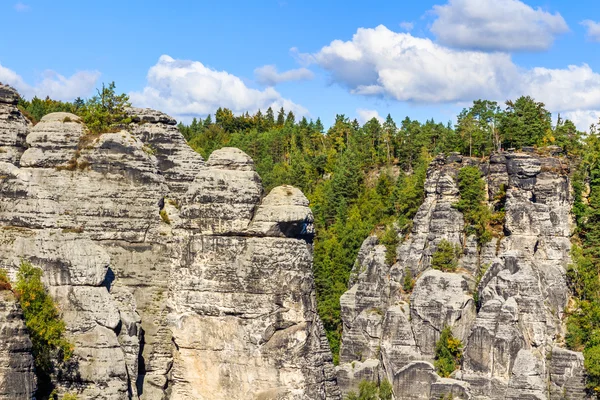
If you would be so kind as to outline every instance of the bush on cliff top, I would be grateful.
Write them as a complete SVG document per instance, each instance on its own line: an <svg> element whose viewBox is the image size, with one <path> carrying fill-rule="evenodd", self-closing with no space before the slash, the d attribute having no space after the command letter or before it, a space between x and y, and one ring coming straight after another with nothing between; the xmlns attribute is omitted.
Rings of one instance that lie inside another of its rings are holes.
<svg viewBox="0 0 600 400"><path fill-rule="evenodd" d="M65 102L53 100L49 98L42 100L36 97L29 101L21 98L18 105L19 109L35 124L45 115L54 112L67 112L75 114L81 117L90 132L95 134L108 132L118 130L121 125L129 124L132 120L125 114L125 109L130 106L129 97L125 94L116 94L116 83L112 82L107 86L103 84L101 89L97 89L97 94L86 100L79 98L72 102Z"/></svg>

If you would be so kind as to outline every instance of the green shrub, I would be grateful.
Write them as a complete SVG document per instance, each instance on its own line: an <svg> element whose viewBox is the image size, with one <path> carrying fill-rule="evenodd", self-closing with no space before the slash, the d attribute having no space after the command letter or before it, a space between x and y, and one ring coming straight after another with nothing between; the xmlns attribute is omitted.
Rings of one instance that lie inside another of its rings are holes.
<svg viewBox="0 0 600 400"><path fill-rule="evenodd" d="M393 395L392 385L386 380L382 381L378 387L376 382L366 380L362 380L359 384L359 393L352 391L347 394L346 400L391 400Z"/></svg>
<svg viewBox="0 0 600 400"><path fill-rule="evenodd" d="M396 260L396 254L398 243L399 245L398 233L394 227L390 226L386 228L385 232L379 240L379 243L385 245L386 249L385 261L387 265L392 265Z"/></svg>
<svg viewBox="0 0 600 400"><path fill-rule="evenodd" d="M26 326L30 335L33 347L32 348L37 372L49 376L53 369L53 364L68 361L73 354L73 346L65 339L65 323L61 320L59 311L53 300L47 293L41 281L42 270L34 267L27 261L22 261L17 277L15 291L23 312Z"/></svg>
<svg viewBox="0 0 600 400"><path fill-rule="evenodd" d="M382 381L379 387L379 396L380 400L392 400L393 394L393 390L392 386L388 380L387 379Z"/></svg>
<svg viewBox="0 0 600 400"><path fill-rule="evenodd" d="M465 224L465 230L467 234L475 234L480 245L482 245L490 241L492 237L491 232L488 227L491 217L491 213L486 203L486 198L485 183L478 168L474 166L468 166L461 168L458 174L458 186L460 194L460 200L452 206L463 213Z"/></svg>
<svg viewBox="0 0 600 400"><path fill-rule="evenodd" d="M410 293L413 289L415 284L415 280L413 278L411 270L409 268L405 268L405 272L403 282L403 289L406 293Z"/></svg>
<svg viewBox="0 0 600 400"><path fill-rule="evenodd" d="M142 146L142 149L146 154L151 155L155 155L157 154L157 150L150 144L149 144Z"/></svg>
<svg viewBox="0 0 600 400"><path fill-rule="evenodd" d="M167 224L171 224L171 222L167 212L165 209L161 209L159 213L162 221L166 223Z"/></svg>
<svg viewBox="0 0 600 400"><path fill-rule="evenodd" d="M0 290L11 290L12 288L11 283L6 270L2 268L0 268Z"/></svg>
<svg viewBox="0 0 600 400"><path fill-rule="evenodd" d="M449 377L451 373L458 368L462 358L462 342L458 339L453 337L452 332L450 327L445 327L442 331L439 339L436 344L434 365L438 374L443 377Z"/></svg>
<svg viewBox="0 0 600 400"><path fill-rule="evenodd" d="M91 133L99 133L112 132L120 130L121 125L126 125L132 122L124 110L130 106L129 97L125 94L117 95L115 91L116 87L113 81L108 86L102 85L102 89L97 89L97 95L87 100L83 106L79 108L76 112L82 119Z"/></svg>
<svg viewBox="0 0 600 400"><path fill-rule="evenodd" d="M457 244L453 244L448 241L444 239L438 245L436 250L433 254L432 258L431 267L434 269L441 270L445 272L455 272L458 266L458 261L462 251L461 247Z"/></svg>
<svg viewBox="0 0 600 400"><path fill-rule="evenodd" d="M480 301L478 287L481 281L481 280L487 271L490 265L491 264L485 264L480 267L475 280L475 287L473 293L473 298L477 309L479 309L480 305Z"/></svg>

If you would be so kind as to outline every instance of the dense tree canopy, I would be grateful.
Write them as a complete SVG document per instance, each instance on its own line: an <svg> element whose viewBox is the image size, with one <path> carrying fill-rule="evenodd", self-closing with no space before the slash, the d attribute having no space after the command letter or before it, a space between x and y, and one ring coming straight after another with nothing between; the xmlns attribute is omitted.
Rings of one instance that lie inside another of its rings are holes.
<svg viewBox="0 0 600 400"><path fill-rule="evenodd" d="M36 97L29 101L22 99L19 102L19 108L23 113L27 117L35 124L46 114L54 112L67 112L75 114L81 117L90 132L95 133L101 133L120 129L121 126L132 122L125 113L125 109L130 106L129 99L126 94L116 94L116 83L112 82L107 86L103 84L101 89L97 89L97 94L86 100L79 98L75 99L72 103L53 100L49 98L42 100Z"/></svg>
<svg viewBox="0 0 600 400"><path fill-rule="evenodd" d="M569 281L576 300L576 306L570 311L567 323L568 333L566 337L566 344L574 350L583 351L585 359L585 366L589 375L588 380L588 386L596 395L600 394L600 240L600 139L595 132L591 132L586 138L580 165L575 174L573 182L574 196L573 212L576 218L577 226L576 238L579 242L574 246L572 254L574 263L570 266L568 273Z"/></svg>

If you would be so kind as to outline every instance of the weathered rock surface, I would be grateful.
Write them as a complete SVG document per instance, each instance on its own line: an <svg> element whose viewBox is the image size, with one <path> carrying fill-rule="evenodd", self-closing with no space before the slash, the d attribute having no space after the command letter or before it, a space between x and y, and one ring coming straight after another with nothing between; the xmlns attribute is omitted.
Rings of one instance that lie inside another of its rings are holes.
<svg viewBox="0 0 600 400"><path fill-rule="evenodd" d="M425 200L414 219L411 233L397 248L396 263L391 266L385 263L385 246L379 245L375 237L368 238L361 248L350 282L350 289L341 298L344 327L337 380L343 392L356 388L361 379L392 381L396 399L438 399L451 393L453 398L486 400L539 399L586 398L582 354L559 348L565 335L563 319L569 296L566 280L566 268L570 262L571 202L567 162L561 158L540 156L530 153L497 153L486 163L454 155L436 158L430 167L425 186ZM505 221L500 234L479 248L474 237L465 237L463 215L451 206L460 199L455 177L462 166L479 165L487 182L491 208L496 194L506 189ZM461 367L447 380L439 377L432 366L435 344L444 326L450 326L454 335L464 343L464 356ZM456 273L446 273L430 269L431 256L442 239L461 244L463 253ZM401 284L408 271L417 279L412 293L405 293Z"/></svg>
<svg viewBox="0 0 600 400"><path fill-rule="evenodd" d="M25 141L30 123L19 111L17 107L19 96L17 92L12 88L0 83L0 162L9 162L17 165L21 155L25 149Z"/></svg>
<svg viewBox="0 0 600 400"><path fill-rule="evenodd" d="M74 114L59 112L46 115L41 119L37 125L32 128L26 140L29 147L22 156L20 162L22 167L39 167L43 168L56 167L60 165L66 165L70 160L74 158L84 131L84 127L80 118Z"/></svg>
<svg viewBox="0 0 600 400"><path fill-rule="evenodd" d="M23 258L44 271L43 281L58 305L67 328L67 336L75 347L69 371L57 371L56 386L59 393L74 392L82 399L251 399L340 399L329 348L316 309L312 268L312 216L305 196L293 187L276 188L263 200L263 187L250 158L240 150L228 148L214 152L206 162L186 144L171 117L149 109L129 109L133 123L119 132L91 136L76 115L61 113L49 114L31 128L15 106L17 93L0 85L0 147L7 150L0 155L0 265L14 276ZM0 351L0 356L20 364L12 371L0 370L6 394L16 390L12 382L21 379L22 398L30 398L34 386L27 337L22 335L21 348L11 348L14 354ZM15 302L2 301L8 311Z"/></svg>
<svg viewBox="0 0 600 400"><path fill-rule="evenodd" d="M11 291L7 290L0 290L0 399L12 400L23 399L31 399L36 389L36 379L34 371L34 361L31 352L32 345L27 332L20 307Z"/></svg>

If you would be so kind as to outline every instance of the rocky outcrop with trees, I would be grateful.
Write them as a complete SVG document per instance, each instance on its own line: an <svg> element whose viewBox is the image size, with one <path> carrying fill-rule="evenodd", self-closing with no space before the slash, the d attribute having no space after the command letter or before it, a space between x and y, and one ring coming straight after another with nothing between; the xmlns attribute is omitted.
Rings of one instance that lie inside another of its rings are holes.
<svg viewBox="0 0 600 400"><path fill-rule="evenodd" d="M565 349L566 321L570 298L567 275L571 259L571 236L574 226L571 214L573 199L570 187L568 160L561 156L535 154L532 149L529 153L507 152L493 156L487 161L458 156L438 156L430 165L425 186L426 197L414 219L412 229L400 239L392 263L386 262L386 247L371 237L364 242L355 265L350 290L342 296L342 318L344 322L338 381L344 393L356 388L361 379L392 382L394 390L403 399L433 399L452 395L454 399L586 399L582 353ZM458 348L456 363L449 369L445 368L447 355L439 348L449 340L440 338L445 328L449 327ZM466 171L476 177L470 180Z"/></svg>
<svg viewBox="0 0 600 400"><path fill-rule="evenodd" d="M323 125L281 110L237 115L224 108L187 126L158 111L131 107L126 95L116 95L114 82L86 101L23 100L10 86L0 86L0 398L129 399L462 399L485 400L532 399L585 399L600 391L599 292L600 140L593 129L583 138L570 121L559 118L554 126L543 104L524 96L501 109L496 102L477 100L459 115L456 126L404 119L398 127L389 114L383 124L374 118L362 125L339 114L326 132Z"/></svg>
<svg viewBox="0 0 600 400"><path fill-rule="evenodd" d="M0 86L0 264L14 284L25 263L41 271L41 282L60 313L69 357L51 360L45 383L38 390L37 399L54 393L85 399L221 399L264 398L299 399L340 398L330 352L316 308L312 263L313 216L303 193L291 186L276 187L266 197L252 159L238 149L226 148L214 152L206 161L186 144L172 118L155 111L124 107L121 119L105 130L86 125L86 117L64 112L46 114L33 126L16 107L18 94L8 86ZM12 368L2 365L0 372L0 398L31 398L36 385L29 342L15 297L8 291L2 296L1 333L13 337L3 343L0 355ZM54 342L35 339L34 344L52 347Z"/></svg>

